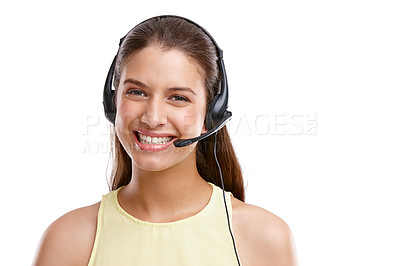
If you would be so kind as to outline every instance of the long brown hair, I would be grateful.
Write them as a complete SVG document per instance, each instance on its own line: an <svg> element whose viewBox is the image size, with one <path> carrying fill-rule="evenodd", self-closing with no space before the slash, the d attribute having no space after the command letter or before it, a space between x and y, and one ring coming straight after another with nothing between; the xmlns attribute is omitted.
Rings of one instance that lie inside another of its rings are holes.
<svg viewBox="0 0 400 266"><path fill-rule="evenodd" d="M182 18L170 16L172 17L156 17L148 20L133 28L125 37L121 45L118 53L114 75L114 87L117 89L119 85L122 68L131 55L149 46L156 46L166 51L174 49L182 52L190 58L194 60L200 68L207 94L207 108L215 94L219 93L220 78L217 63L216 49L213 43L203 30ZM218 132L217 139L217 158L220 163L225 190L230 191L238 199L245 201L245 195L242 172L231 142L226 126L225 126ZM132 164L131 159L124 149L118 138L114 127L112 127L111 139L112 147L111 151L113 162L110 181L110 189L114 190L130 182L132 173ZM215 135L211 136L198 142L196 148L196 161L197 169L202 178L207 181L221 187L219 172L213 153Z"/></svg>

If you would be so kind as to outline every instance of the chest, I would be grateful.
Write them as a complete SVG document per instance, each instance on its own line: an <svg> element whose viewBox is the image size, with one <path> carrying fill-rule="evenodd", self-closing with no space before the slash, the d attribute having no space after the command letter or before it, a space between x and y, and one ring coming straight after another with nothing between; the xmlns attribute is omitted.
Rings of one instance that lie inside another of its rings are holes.
<svg viewBox="0 0 400 266"><path fill-rule="evenodd" d="M231 236L227 227L226 214L220 201L216 201L215 208L212 199L211 204L201 212L189 218L169 223L152 223L139 220L123 211L114 204L108 204L107 200L99 213L96 237L90 259L89 265L133 265L140 266L163 265L184 265L199 266L210 265L228 266L237 265L235 252L233 248Z"/></svg>

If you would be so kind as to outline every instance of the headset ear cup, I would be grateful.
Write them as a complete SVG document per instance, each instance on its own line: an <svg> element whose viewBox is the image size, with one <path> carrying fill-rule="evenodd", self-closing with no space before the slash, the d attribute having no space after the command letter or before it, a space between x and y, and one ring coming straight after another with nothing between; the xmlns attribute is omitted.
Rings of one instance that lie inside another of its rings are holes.
<svg viewBox="0 0 400 266"><path fill-rule="evenodd" d="M111 65L105 82L103 94L103 103L105 115L108 120L112 123L114 124L115 122L115 116L116 110L114 102L114 90L112 90L112 82L117 56L115 56Z"/></svg>
<svg viewBox="0 0 400 266"><path fill-rule="evenodd" d="M208 110L206 114L206 129L209 130L213 128L218 122L219 118L215 116L215 103L217 102L219 95L215 95L210 104Z"/></svg>
<svg viewBox="0 0 400 266"><path fill-rule="evenodd" d="M221 77L220 92L213 97L206 115L206 126L208 130L214 127L218 124L223 120L224 120L225 114L227 110L228 104L228 85L225 68L224 63L222 57L219 57L218 62L218 67Z"/></svg>
<svg viewBox="0 0 400 266"><path fill-rule="evenodd" d="M109 90L108 93L110 95L104 96L103 103L104 110L106 118L112 123L114 124L115 122L115 114L114 95L114 90Z"/></svg>

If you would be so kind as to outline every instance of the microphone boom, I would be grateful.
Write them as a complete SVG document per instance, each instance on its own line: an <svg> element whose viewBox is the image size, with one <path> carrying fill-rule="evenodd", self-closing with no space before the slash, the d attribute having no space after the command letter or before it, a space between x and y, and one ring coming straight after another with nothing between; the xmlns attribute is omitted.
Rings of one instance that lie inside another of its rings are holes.
<svg viewBox="0 0 400 266"><path fill-rule="evenodd" d="M231 118L232 117L232 113L230 111L226 111L224 117L224 119L219 122L216 126L205 133L197 137L188 139L182 139L174 141L173 143L175 147L184 147L189 145L193 143L206 138L220 130Z"/></svg>

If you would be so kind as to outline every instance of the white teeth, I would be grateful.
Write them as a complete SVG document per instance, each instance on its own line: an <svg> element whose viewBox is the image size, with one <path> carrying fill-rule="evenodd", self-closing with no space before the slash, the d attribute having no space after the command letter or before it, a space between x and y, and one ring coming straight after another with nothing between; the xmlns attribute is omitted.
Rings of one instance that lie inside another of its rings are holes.
<svg viewBox="0 0 400 266"><path fill-rule="evenodd" d="M152 137L144 135L138 132L140 142L146 144L164 144L168 142L173 138L171 137Z"/></svg>

